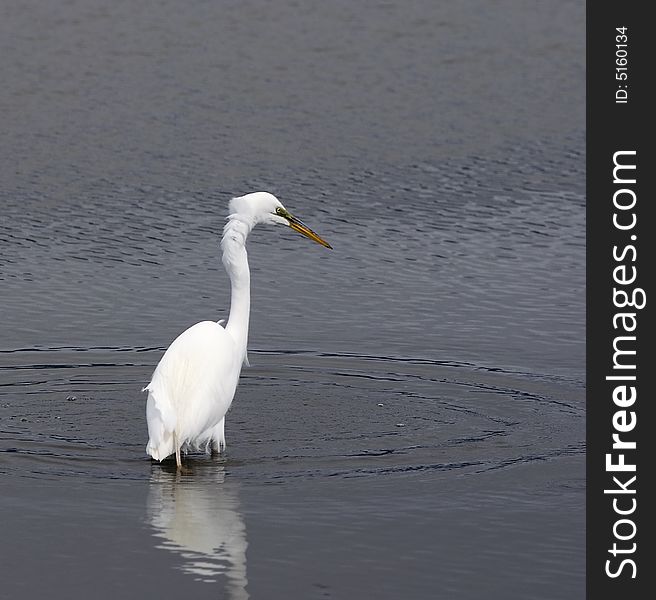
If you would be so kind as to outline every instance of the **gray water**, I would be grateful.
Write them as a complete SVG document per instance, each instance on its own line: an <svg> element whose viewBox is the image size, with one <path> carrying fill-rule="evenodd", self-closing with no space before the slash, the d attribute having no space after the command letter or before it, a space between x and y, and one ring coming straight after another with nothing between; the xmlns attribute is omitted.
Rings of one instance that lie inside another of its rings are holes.
<svg viewBox="0 0 656 600"><path fill-rule="evenodd" d="M339 2L81 1L54 3L33 0L0 7L2 142L0 146L0 598L96 598L367 599L583 598L584 592L584 363L585 209L584 186L584 5L574 2ZM227 421L227 455L189 457L190 473L177 474L170 463L153 463L146 455L145 399L141 391L170 340L197 320L224 318L229 308L229 284L220 262L218 242L230 197L259 189L271 191L335 247L332 253L287 230L256 228L249 241L253 294L249 359Z"/></svg>

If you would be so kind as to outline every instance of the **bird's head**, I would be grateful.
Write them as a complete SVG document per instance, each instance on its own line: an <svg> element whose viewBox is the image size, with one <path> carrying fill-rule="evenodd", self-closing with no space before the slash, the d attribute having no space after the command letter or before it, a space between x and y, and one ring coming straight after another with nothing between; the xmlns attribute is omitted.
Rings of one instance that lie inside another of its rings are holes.
<svg viewBox="0 0 656 600"><path fill-rule="evenodd" d="M267 192L255 192L231 199L229 209L231 214L242 215L251 219L255 224L260 223L280 224L288 226L294 230L325 247L332 249L330 245L301 221L290 213L274 195Z"/></svg>

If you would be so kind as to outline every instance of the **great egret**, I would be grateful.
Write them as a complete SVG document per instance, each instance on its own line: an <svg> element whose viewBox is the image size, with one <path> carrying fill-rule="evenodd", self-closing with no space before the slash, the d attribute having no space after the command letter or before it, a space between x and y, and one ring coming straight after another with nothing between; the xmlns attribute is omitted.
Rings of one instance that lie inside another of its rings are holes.
<svg viewBox="0 0 656 600"><path fill-rule="evenodd" d="M149 439L146 450L152 458L161 461L175 452L177 467L181 469L181 449L188 447L204 448L219 452L225 447L225 416L232 402L243 363L248 365L247 350L250 304L250 274L245 245L247 237L254 226L260 223L283 224L327 248L331 246L288 211L274 195L266 192L255 192L231 200L221 242L223 263L231 281L231 304L228 322L202 321L188 328L172 342L158 364L149 383L142 391L148 391L146 411Z"/></svg>

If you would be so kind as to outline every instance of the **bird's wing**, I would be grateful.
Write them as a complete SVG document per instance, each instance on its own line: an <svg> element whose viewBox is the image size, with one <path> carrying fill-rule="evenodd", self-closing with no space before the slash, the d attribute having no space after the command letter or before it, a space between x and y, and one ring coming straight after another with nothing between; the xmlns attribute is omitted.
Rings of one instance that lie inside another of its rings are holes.
<svg viewBox="0 0 656 600"><path fill-rule="evenodd" d="M169 438L174 430L181 436L199 434L208 426L219 421L230 406L241 364L235 356L234 342L225 329L216 322L204 321L192 326L174 340L160 361L148 386L147 417L150 440L148 445L149 453L153 454L152 449L162 447L161 453L169 449Z"/></svg>

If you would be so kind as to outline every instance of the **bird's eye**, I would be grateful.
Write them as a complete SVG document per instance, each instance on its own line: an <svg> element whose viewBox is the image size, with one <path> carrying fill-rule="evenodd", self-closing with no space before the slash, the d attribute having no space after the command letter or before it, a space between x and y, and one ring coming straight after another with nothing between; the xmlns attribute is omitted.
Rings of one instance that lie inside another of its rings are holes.
<svg viewBox="0 0 656 600"><path fill-rule="evenodd" d="M275 213L280 216L284 216L285 212L283 208L281 207L277 207Z"/></svg>

